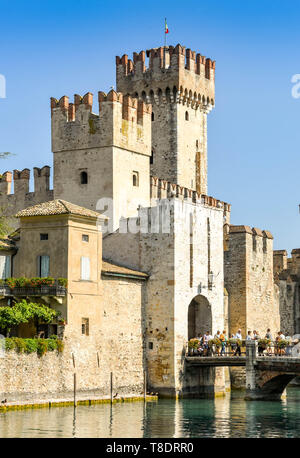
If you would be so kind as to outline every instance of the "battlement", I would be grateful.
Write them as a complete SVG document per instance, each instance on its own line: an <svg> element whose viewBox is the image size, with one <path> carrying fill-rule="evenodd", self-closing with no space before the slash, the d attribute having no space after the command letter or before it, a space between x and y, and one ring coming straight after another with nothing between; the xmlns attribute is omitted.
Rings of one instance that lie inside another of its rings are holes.
<svg viewBox="0 0 300 458"><path fill-rule="evenodd" d="M41 168L35 167L34 170L34 191L29 193L30 169L26 168L22 170L15 169L13 172L7 171L2 174L0 180L0 205L7 216L12 216L20 210L32 205L53 199L53 191L49 189L50 171L50 166L45 166ZM13 194L11 186L13 181L14 187L14 191Z"/></svg>
<svg viewBox="0 0 300 458"><path fill-rule="evenodd" d="M171 102L190 103L195 108L202 108L208 105L213 106L215 98L214 86L215 74L215 61L178 44L175 46L170 46L150 49L146 51L134 52L132 61L126 53L122 57L116 56L116 67L117 89L125 93L133 94L147 101L151 101L151 90L158 100L160 96L160 92L168 97L168 93ZM146 55L149 59L149 63L146 67Z"/></svg>
<svg viewBox="0 0 300 458"><path fill-rule="evenodd" d="M165 180L159 179L158 177L150 176L150 195L151 199L164 199L174 197L184 200L191 203L198 203L203 205L220 209L223 209L224 213L227 213L231 211L231 205L227 203L214 198L203 194L199 194L195 191L178 185Z"/></svg>
<svg viewBox="0 0 300 458"><path fill-rule="evenodd" d="M151 155L151 106L143 101L121 93L112 90L107 94L103 92L98 92L99 114L92 113L93 103L93 94L89 92L83 96L75 94L73 103L69 103L69 97L63 96L58 100L52 97L50 102L52 119L52 148L53 152L73 149L78 149L109 146L117 146L139 152L147 155Z"/></svg>
<svg viewBox="0 0 300 458"><path fill-rule="evenodd" d="M242 234L244 233L252 235L254 237L260 237L269 239L273 240L273 236L270 232L266 230L262 230L254 227L252 229L250 226L244 225L229 225L229 234L231 235L238 234Z"/></svg>

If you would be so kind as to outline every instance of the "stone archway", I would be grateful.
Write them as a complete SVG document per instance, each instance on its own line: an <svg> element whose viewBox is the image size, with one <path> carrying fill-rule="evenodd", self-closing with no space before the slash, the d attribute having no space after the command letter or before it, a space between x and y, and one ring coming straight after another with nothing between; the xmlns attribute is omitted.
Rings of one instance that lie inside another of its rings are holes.
<svg viewBox="0 0 300 458"><path fill-rule="evenodd" d="M189 304L188 313L188 339L196 337L199 333L203 334L208 331L212 332L212 313L210 304L206 297L201 295L197 295Z"/></svg>

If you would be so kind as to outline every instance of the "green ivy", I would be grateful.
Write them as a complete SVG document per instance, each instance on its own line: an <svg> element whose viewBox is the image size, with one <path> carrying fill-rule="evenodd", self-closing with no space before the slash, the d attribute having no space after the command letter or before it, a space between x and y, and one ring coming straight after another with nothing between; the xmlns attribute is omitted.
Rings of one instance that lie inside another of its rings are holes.
<svg viewBox="0 0 300 458"><path fill-rule="evenodd" d="M42 356L48 351L53 351L57 350L58 352L62 352L64 347L64 342L56 336L51 336L51 338L45 339L23 338L19 338L15 337L11 338L5 338L5 350L8 351L14 350L20 353L36 353L40 356Z"/></svg>
<svg viewBox="0 0 300 458"><path fill-rule="evenodd" d="M0 329L4 330L5 329L9 331L13 327L17 326L23 323L27 323L32 320L40 320L46 323L50 323L62 314L47 306L43 304L33 303L32 302L28 303L24 298L21 302L16 303L12 306L8 306L0 307Z"/></svg>

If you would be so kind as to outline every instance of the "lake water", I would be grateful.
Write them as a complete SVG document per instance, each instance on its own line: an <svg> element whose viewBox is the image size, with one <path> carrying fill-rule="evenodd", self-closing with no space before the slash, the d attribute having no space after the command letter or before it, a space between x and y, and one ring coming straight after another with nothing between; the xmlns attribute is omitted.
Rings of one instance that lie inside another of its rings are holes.
<svg viewBox="0 0 300 458"><path fill-rule="evenodd" d="M289 438L300 437L300 387L287 389L287 398L279 402L266 402L244 401L241 393L213 400L162 400L147 403L139 402L116 404L112 406L108 404L89 406L78 406L75 410L71 407L56 407L31 410L0 412L0 437L85 437L121 438L131 437L138 438L147 437L156 438L227 437L239 437L255 438L270 437Z"/></svg>

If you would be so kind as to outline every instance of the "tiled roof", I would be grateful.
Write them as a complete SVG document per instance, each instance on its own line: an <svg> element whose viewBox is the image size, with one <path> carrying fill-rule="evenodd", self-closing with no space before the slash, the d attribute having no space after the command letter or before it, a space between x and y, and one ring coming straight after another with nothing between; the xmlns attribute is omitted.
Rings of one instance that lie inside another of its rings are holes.
<svg viewBox="0 0 300 458"><path fill-rule="evenodd" d="M14 249L16 248L14 242L11 240L7 238L3 239L0 239L0 250L7 250Z"/></svg>
<svg viewBox="0 0 300 458"><path fill-rule="evenodd" d="M100 213L88 209L71 203L60 199L57 199L32 206L27 208L20 211L15 215L18 219L20 217L39 216L43 216L65 214L70 214L91 217L100 217L108 218L103 215L100 215Z"/></svg>
<svg viewBox="0 0 300 458"><path fill-rule="evenodd" d="M110 261L103 260L102 263L102 273L107 275L112 274L120 274L123 276L131 276L140 277L144 279L148 278L149 275L145 273L115 264Z"/></svg>

